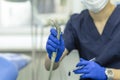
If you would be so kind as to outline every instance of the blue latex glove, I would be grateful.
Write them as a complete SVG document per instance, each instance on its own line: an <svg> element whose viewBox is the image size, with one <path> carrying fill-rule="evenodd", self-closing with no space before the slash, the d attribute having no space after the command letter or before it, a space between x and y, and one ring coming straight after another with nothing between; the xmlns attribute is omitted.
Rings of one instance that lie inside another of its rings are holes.
<svg viewBox="0 0 120 80"><path fill-rule="evenodd" d="M18 75L18 70L13 63L9 61L4 58L0 57L0 80L16 80Z"/></svg>
<svg viewBox="0 0 120 80"><path fill-rule="evenodd" d="M52 53L54 52L58 53L57 54L55 61L56 62L58 62L60 59L63 53L65 48L64 43L62 36L62 34L60 34L60 38L58 41L57 37L57 33L56 29L53 28L49 31L51 32L47 41L46 48L46 49L48 53L49 58L51 59ZM57 50L57 51L56 52L56 50Z"/></svg>
<svg viewBox="0 0 120 80"><path fill-rule="evenodd" d="M23 54L15 54L11 53L8 53L4 54L0 54L0 58L1 57L9 61L14 65L15 65L16 69L19 71L25 67L25 65L26 67L29 62L30 64L31 59L32 58L28 56Z"/></svg>
<svg viewBox="0 0 120 80"><path fill-rule="evenodd" d="M81 77L81 79L84 79L89 78L95 80L107 80L107 78L105 74L105 68L100 66L100 65L93 61L89 61L82 59L80 59L80 62L75 66L78 67L83 67L79 69L79 68L73 71L75 74L82 74Z"/></svg>

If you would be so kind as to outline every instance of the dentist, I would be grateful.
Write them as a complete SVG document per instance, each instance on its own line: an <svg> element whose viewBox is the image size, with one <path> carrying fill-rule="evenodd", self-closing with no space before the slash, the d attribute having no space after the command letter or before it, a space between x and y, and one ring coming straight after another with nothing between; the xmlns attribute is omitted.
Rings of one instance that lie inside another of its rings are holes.
<svg viewBox="0 0 120 80"><path fill-rule="evenodd" d="M70 18L66 25L63 36L62 33L59 41L57 38L57 32L55 29L51 29L46 46L47 53L45 64L46 69L49 70L50 66L51 54L57 50L57 56L55 60L54 69L58 69L57 68L59 65L61 60L73 50L78 50L80 57L80 61L75 65L79 68L75 70L73 72L76 74L84 74L79 78L82 80L119 80L120 78L120 5L114 6L116 5L111 4L110 0L81 0L84 5L85 5L87 9L83 11L79 14L73 14ZM93 58L95 58L95 60L93 61L88 61ZM80 69L79 67L83 66Z"/></svg>

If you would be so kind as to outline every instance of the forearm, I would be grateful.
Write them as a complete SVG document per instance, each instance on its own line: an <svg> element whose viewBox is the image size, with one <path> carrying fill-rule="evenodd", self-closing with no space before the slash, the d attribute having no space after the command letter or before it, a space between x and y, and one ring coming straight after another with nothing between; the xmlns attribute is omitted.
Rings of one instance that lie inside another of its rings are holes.
<svg viewBox="0 0 120 80"><path fill-rule="evenodd" d="M66 48L65 51L64 51L62 56L59 62L55 62L54 65L53 70L57 69L58 68L60 63L63 59L68 53L68 50ZM45 64L45 66L46 70L50 70L51 61L48 56L49 55L46 55Z"/></svg>
<svg viewBox="0 0 120 80"><path fill-rule="evenodd" d="M112 70L114 74L114 78L112 79L116 80L120 80L120 69L112 69Z"/></svg>
<svg viewBox="0 0 120 80"><path fill-rule="evenodd" d="M105 73L107 77L107 80L120 80L120 69L107 68L106 67Z"/></svg>
<svg viewBox="0 0 120 80"><path fill-rule="evenodd" d="M46 55L45 64L45 66L46 70L50 70L51 61L48 56L49 55ZM59 62L55 63L54 64L53 70L57 69L59 65Z"/></svg>

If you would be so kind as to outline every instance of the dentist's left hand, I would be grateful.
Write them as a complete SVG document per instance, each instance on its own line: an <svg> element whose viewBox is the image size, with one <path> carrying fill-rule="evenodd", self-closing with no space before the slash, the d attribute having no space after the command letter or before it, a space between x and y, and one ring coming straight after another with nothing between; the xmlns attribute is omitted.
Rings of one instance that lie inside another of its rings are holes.
<svg viewBox="0 0 120 80"><path fill-rule="evenodd" d="M92 61L88 61L84 59L80 59L80 62L75 66L78 67L83 67L79 69L79 68L73 71L75 74L83 74L79 77L82 79L87 79L88 78L94 80L107 80L107 78L105 74L105 68L96 63L97 62Z"/></svg>

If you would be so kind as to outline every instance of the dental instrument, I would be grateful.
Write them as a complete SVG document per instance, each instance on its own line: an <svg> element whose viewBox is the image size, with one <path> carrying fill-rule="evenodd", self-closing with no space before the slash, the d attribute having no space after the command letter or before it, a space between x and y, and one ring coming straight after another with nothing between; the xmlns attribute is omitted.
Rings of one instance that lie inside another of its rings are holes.
<svg viewBox="0 0 120 80"><path fill-rule="evenodd" d="M52 76L52 72L54 63L55 61L56 56L57 52L56 54L57 50L56 49L56 52L53 52L52 55L50 68L50 71L49 75L48 80L51 80ZM60 38L61 29L58 25L57 22L56 22L52 20L51 19L52 25L53 26L56 28L58 34L57 37L58 41Z"/></svg>

